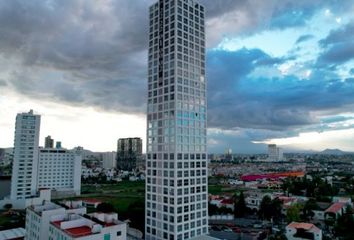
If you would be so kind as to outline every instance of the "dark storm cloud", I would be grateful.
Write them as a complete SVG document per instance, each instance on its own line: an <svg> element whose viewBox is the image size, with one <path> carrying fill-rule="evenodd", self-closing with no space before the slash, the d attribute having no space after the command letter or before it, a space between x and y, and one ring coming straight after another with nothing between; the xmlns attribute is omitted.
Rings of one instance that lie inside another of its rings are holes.
<svg viewBox="0 0 354 240"><path fill-rule="evenodd" d="M314 38L314 36L310 34L306 34L301 36L296 40L296 44L300 44L301 43L309 40Z"/></svg>
<svg viewBox="0 0 354 240"><path fill-rule="evenodd" d="M329 35L324 39L319 42L323 50L318 60L319 65L333 64L334 65L341 64L353 59L354 59L354 20L341 28L331 31Z"/></svg>
<svg viewBox="0 0 354 240"><path fill-rule="evenodd" d="M296 128L307 125L318 123L318 120L313 117L311 112L316 111L336 111L340 110L349 112L354 102L354 86L353 82L347 81L343 81L339 78L335 78L327 79L328 72L324 70L315 70L310 78L306 80L300 78L292 75L288 76L268 78L266 77L253 77L248 75L259 66L257 62L262 59L270 58L267 54L258 49L242 49L234 52L226 51L210 51L208 55L209 60L208 65L209 95L209 126L212 127L226 129L232 129L237 127L280 130Z"/></svg>
<svg viewBox="0 0 354 240"><path fill-rule="evenodd" d="M3 54L15 54L22 58L25 65L38 65L51 67L64 70L79 70L92 69L117 71L139 62L134 54L145 49L147 26L147 14L130 14L125 9L131 9L139 12L146 9L147 4L133 4L127 0L122 1L103 4L91 1L14 1L2 2L0 9L0 25L1 35L0 44Z"/></svg>
<svg viewBox="0 0 354 240"><path fill-rule="evenodd" d="M107 109L128 112L140 112L144 111L145 76L146 72L147 19L148 0L138 2L127 0L98 2L94 1L27 1L0 1L0 43L1 55L12 60L16 59L20 61L21 66L15 68L11 75L10 85L20 92L38 98L53 99L68 103L87 105L93 105Z"/></svg>
<svg viewBox="0 0 354 240"><path fill-rule="evenodd" d="M154 0L137 1L127 0L99 1L71 0L53 0L49 1L33 0L0 1L0 55L10 62L14 62L7 87L11 86L20 93L39 99L96 107L123 112L144 113L145 109L147 37L148 26L148 7ZM313 122L307 111L299 107L294 109L279 108L272 110L263 103L272 104L271 100L265 102L262 95L257 99L252 96L252 92L234 95L239 83L255 68L261 66L271 66L283 63L287 58L274 58L258 49L242 49L236 53L216 52L209 53L210 97L212 112L220 115L220 117L210 116L211 126L229 127L244 126L263 128L275 128L276 123L284 128ZM314 14L315 10L328 5L332 5L335 1L295 1L217 0L201 0L207 10L208 38L213 46L221 41L225 35L241 34L249 34L265 30L301 26ZM257 89L264 81L269 84L277 82L265 79L252 86ZM225 103L226 111L216 110ZM345 7L348 1L341 1L340 6ZM262 110L260 114L256 114L250 110ZM218 123L219 119L226 123ZM223 84L230 87L226 89ZM279 90L279 86L274 86Z"/></svg>

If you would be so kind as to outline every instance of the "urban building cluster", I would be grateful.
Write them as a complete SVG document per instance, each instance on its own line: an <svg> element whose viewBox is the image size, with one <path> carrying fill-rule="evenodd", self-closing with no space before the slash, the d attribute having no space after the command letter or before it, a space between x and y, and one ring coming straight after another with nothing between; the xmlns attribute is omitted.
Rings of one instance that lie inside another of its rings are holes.
<svg viewBox="0 0 354 240"><path fill-rule="evenodd" d="M10 203L17 208L26 208L31 202L29 199L37 198L40 189L52 189L53 195L62 196L79 195L81 187L81 152L79 147L73 150L68 150L61 147L61 143L57 142L55 149L52 140L49 135L45 140L45 148L39 146L39 140L41 116L34 114L32 110L27 113L19 113L16 118L11 180L11 189L10 196L0 201L0 205Z"/></svg>
<svg viewBox="0 0 354 240"><path fill-rule="evenodd" d="M211 228L210 234L221 239L238 239L242 231L243 236L253 234L258 239L266 239L266 236L271 237L282 236L288 239L331 239L337 237L349 236L343 229L350 228L347 222L354 221L352 197L354 192L354 154L330 154L326 151L319 154L287 154L287 160L282 162L269 161L264 155L256 156L235 156L233 161L218 160L209 165L209 220ZM267 213L267 205L272 210Z"/></svg>
<svg viewBox="0 0 354 240"><path fill-rule="evenodd" d="M36 114L32 110L27 113L19 113L16 117L14 146L12 150L13 154L10 154L8 150L2 151L2 159L10 159L8 165L12 167L10 196L0 200L0 206L4 209L26 209L25 228L17 228L0 231L0 239L27 239L31 240L50 239L110 239L123 240L127 239L127 224L118 220L118 215L111 210L107 212L98 211L93 213L92 209L96 209L99 205L87 200L50 202L54 199L80 196L81 192L82 160L84 153L84 149L79 147L69 150L62 147L61 142L56 142L54 147L54 140L49 136L45 137L44 147L39 147L40 126L41 116ZM116 162L116 154L102 153L102 162L110 171L114 171L114 162ZM90 207L90 213L86 212L86 207ZM10 217L12 212L5 212Z"/></svg>
<svg viewBox="0 0 354 240"><path fill-rule="evenodd" d="M0 149L0 160L1 174L11 174L11 196L0 201L0 205L10 216L12 209L26 209L25 228L17 228L0 231L0 239L55 240L59 239L108 240L143 239L149 240L268 239L310 239L314 240L331 239L352 239L354 226L353 198L354 194L354 158L352 154L343 154L338 151L327 150L321 153L301 154L284 154L283 149L275 144L269 144L267 154L251 155L234 154L230 147L222 154L207 154L207 94L205 37L205 7L194 0L159 0L149 8L148 50L146 155L142 154L142 138L118 138L116 152L93 152L80 147L65 149L60 141L55 142L50 135L45 138L44 147L39 146L41 116L32 112L18 114L16 119L14 147L10 149ZM125 204L134 217L142 222L141 232L129 228L128 224L119 220L113 204L118 204L115 195L128 194ZM129 202L137 196L141 201ZM127 186L117 185L124 180ZM99 199L85 198L92 195ZM68 201L68 196L76 199Z"/></svg>

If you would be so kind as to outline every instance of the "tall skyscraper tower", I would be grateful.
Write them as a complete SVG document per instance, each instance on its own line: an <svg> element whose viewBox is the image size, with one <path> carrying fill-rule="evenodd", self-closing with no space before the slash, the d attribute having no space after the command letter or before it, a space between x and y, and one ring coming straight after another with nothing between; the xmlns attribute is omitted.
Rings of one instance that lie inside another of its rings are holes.
<svg viewBox="0 0 354 240"><path fill-rule="evenodd" d="M17 114L16 121L15 129L14 150L14 159L12 172L11 189L11 199L24 199L34 195L37 190L37 181L38 155L39 142L40 122L40 115L35 115L32 110L27 113L21 113Z"/></svg>
<svg viewBox="0 0 354 240"><path fill-rule="evenodd" d="M147 240L163 239L176 240L189 239L208 234L207 150L206 145L206 101L205 58L205 46L204 7L193 0L160 0L149 8L150 17L148 63L148 93L147 126L146 191L146 216L145 231Z"/></svg>

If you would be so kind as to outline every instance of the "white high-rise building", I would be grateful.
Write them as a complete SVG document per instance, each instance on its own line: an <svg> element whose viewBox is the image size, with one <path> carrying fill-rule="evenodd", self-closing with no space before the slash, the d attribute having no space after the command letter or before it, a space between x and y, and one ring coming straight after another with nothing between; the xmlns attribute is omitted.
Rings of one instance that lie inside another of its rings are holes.
<svg viewBox="0 0 354 240"><path fill-rule="evenodd" d="M40 115L35 115L32 109L30 112L17 114L16 119L15 131L14 148L14 159L12 173L11 190L11 194L10 198L14 200L28 198L36 194L37 190L37 181L38 155L40 124Z"/></svg>
<svg viewBox="0 0 354 240"><path fill-rule="evenodd" d="M80 195L81 189L81 169L82 155L81 151L76 149L72 150L69 150L61 148L58 149L54 148L40 148L39 153L38 174L37 176L38 188L49 188L59 195Z"/></svg>
<svg viewBox="0 0 354 240"><path fill-rule="evenodd" d="M204 7L194 0L160 0L149 8L150 19L149 38L148 65L147 151L146 164L146 217L145 231L147 240L163 239L176 240L189 239L206 235L208 231L208 213L206 123L207 116L206 109L205 48Z"/></svg>
<svg viewBox="0 0 354 240"><path fill-rule="evenodd" d="M282 161L283 159L283 152L282 148L277 147L277 145L275 144L269 144L268 147L268 159L271 161Z"/></svg>

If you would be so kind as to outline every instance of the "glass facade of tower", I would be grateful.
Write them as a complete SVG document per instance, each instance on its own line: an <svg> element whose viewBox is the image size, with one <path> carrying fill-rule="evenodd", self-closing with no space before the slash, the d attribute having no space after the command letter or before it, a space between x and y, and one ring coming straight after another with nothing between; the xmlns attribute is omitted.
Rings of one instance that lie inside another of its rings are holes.
<svg viewBox="0 0 354 240"><path fill-rule="evenodd" d="M149 14L150 18L148 62L147 156L146 161L146 207L145 226L146 239L188 239L207 234L208 230L208 206L207 178L206 101L205 58L205 40L204 7L193 0L161 0L150 7Z"/></svg>

